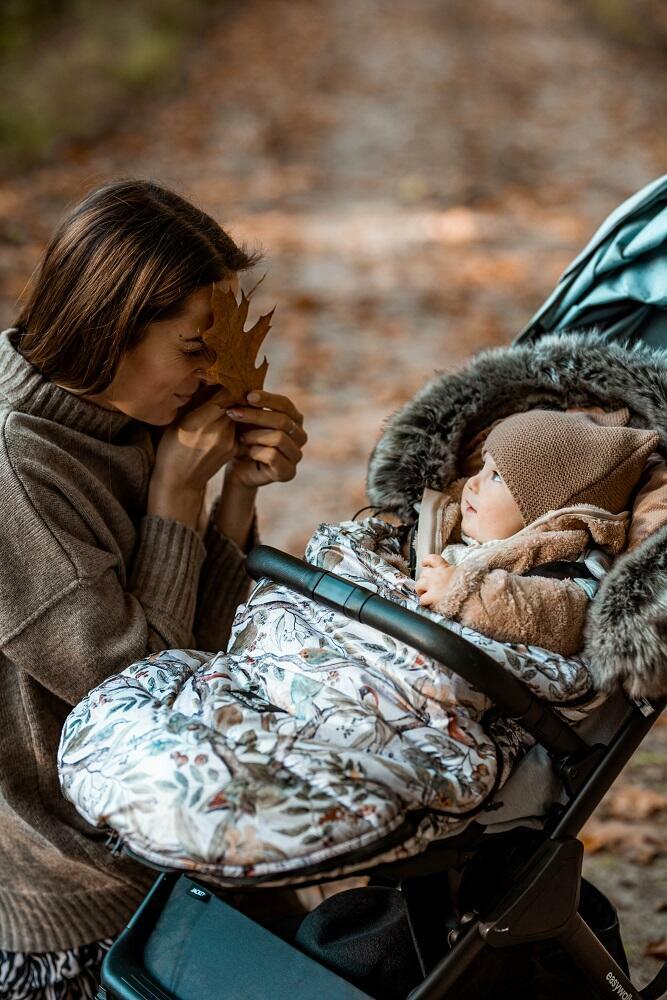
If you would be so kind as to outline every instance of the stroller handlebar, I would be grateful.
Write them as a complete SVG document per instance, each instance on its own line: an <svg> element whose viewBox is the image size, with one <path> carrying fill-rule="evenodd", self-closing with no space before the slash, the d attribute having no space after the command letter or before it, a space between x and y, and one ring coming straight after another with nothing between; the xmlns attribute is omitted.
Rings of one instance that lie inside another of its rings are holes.
<svg viewBox="0 0 667 1000"><path fill-rule="evenodd" d="M344 578L270 546L261 545L253 548L247 557L246 571L255 581L264 576L275 582L284 584L304 595L341 613L379 630L433 658L486 694L501 710L503 714L516 721L552 754L559 756L586 750L588 745L546 704L537 699L524 684L486 653L462 637L426 617L379 596L373 592Z"/></svg>

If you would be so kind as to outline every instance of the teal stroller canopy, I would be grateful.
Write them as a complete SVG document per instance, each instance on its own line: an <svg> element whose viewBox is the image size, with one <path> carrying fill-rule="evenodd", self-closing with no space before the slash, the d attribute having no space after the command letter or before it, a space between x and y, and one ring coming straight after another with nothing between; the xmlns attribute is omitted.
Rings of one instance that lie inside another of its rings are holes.
<svg viewBox="0 0 667 1000"><path fill-rule="evenodd" d="M667 348L667 174L655 180L630 197L608 216L584 249L563 272L556 288L519 336L515 342L534 342L546 333L597 327L607 340L630 345L640 341L654 348Z"/></svg>

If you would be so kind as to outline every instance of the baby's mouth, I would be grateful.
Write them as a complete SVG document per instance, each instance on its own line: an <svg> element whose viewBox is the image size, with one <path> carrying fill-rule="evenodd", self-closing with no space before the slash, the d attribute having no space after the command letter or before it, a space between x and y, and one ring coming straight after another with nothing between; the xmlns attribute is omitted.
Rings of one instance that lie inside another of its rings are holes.
<svg viewBox="0 0 667 1000"><path fill-rule="evenodd" d="M465 512L469 511L474 513L476 510L466 499L465 501Z"/></svg>

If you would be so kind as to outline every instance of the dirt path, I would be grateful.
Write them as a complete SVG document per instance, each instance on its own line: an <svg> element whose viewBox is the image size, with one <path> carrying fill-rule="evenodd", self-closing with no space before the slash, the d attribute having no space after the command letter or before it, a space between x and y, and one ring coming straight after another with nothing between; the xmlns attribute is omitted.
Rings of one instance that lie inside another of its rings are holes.
<svg viewBox="0 0 667 1000"><path fill-rule="evenodd" d="M561 269L582 247L604 216L633 191L664 171L667 160L667 71L591 31L567 0L535 0L531 4L486 0L480 7L460 0L363 0L249 1L226 4L227 13L185 67L173 67L179 79L178 95L133 113L126 129L90 147L71 148L53 165L0 186L0 321L4 328L43 244L64 209L97 183L120 175L147 176L174 187L216 216L238 238L265 247L268 276L255 297L258 310L278 304L268 346L271 364L267 386L291 394L305 414L310 441L296 481L262 491L260 513L264 540L298 554L316 523L349 517L363 505L366 460L384 419L437 370L456 365L484 346L506 343L518 332L552 288ZM658 868L634 868L612 857L610 883L637 914L642 894L667 899L667 886L655 889ZM640 954L662 917L650 916L651 926L632 929L632 962L644 980L656 963ZM663 774L664 748L655 743Z"/></svg>

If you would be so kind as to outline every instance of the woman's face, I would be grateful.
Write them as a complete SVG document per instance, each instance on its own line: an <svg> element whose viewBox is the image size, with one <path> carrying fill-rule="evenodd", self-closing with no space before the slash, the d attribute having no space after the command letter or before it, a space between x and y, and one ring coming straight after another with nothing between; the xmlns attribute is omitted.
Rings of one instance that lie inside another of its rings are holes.
<svg viewBox="0 0 667 1000"><path fill-rule="evenodd" d="M461 528L464 533L478 542L482 542L507 538L524 528L523 519L517 504L497 469L491 455L487 452L484 458L484 466L478 474L468 479L463 488L461 500Z"/></svg>
<svg viewBox="0 0 667 1000"><path fill-rule="evenodd" d="M125 353L110 385L100 393L81 397L105 408L122 412L140 421L157 426L169 425L175 418L179 410L203 383L210 383L203 373L212 363L214 355L205 349L205 344L199 335L212 325L211 299L212 285L194 291L185 300L179 317L147 324L143 340L133 349ZM220 282L223 291L230 288L238 295L238 275Z"/></svg>

